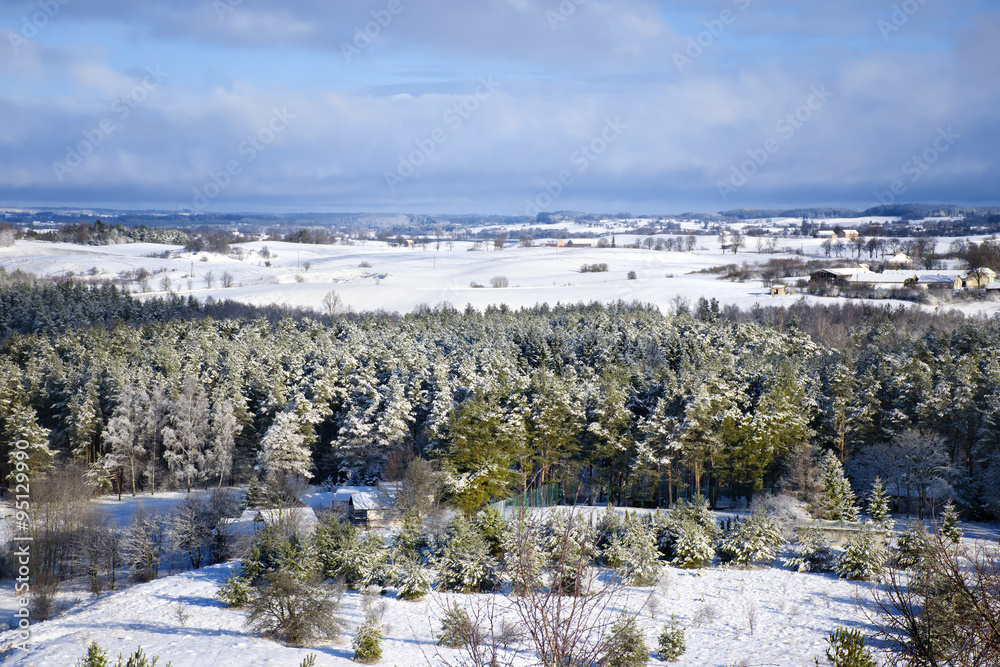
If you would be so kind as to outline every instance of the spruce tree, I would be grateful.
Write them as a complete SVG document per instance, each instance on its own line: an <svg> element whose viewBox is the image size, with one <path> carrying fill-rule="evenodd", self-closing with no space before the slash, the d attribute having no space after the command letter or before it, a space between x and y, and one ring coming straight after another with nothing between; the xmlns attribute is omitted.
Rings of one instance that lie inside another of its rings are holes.
<svg viewBox="0 0 1000 667"><path fill-rule="evenodd" d="M711 561L715 554L712 537L704 527L693 519L686 519L682 525L674 549L675 556L670 563L676 567L688 569L702 568Z"/></svg>
<svg viewBox="0 0 1000 667"><path fill-rule="evenodd" d="M622 614L611 627L605 640L604 654L601 664L607 667L643 667L649 663L649 648L646 643L639 625L634 617Z"/></svg>
<svg viewBox="0 0 1000 667"><path fill-rule="evenodd" d="M822 489L819 514L822 519L836 520L857 521L858 513L855 503L855 496L850 484L844 473L842 464L831 450L825 455L820 465L820 484Z"/></svg>
<svg viewBox="0 0 1000 667"><path fill-rule="evenodd" d="M365 664L371 664L379 661L382 656L381 641L384 637L383 628L377 616L373 613L369 612L366 616L364 623L360 626L352 642L352 647L355 652L352 660Z"/></svg>
<svg viewBox="0 0 1000 667"><path fill-rule="evenodd" d="M879 525L884 525L889 522L889 504L887 495L880 477L876 477L869 498L868 511L872 521Z"/></svg>
<svg viewBox="0 0 1000 667"><path fill-rule="evenodd" d="M658 659L665 662L676 662L686 650L685 631L676 618L672 616L670 623L664 625L658 639Z"/></svg>
<svg viewBox="0 0 1000 667"><path fill-rule="evenodd" d="M624 531L613 537L605 555L608 565L617 569L624 578L626 583L633 586L648 586L654 584L658 579L662 569L655 540L648 523L632 515L626 515Z"/></svg>
<svg viewBox="0 0 1000 667"><path fill-rule="evenodd" d="M761 503L746 520L740 523L723 541L720 547L720 557L743 567L759 562L767 563L775 559L779 549L784 543L780 531Z"/></svg>
<svg viewBox="0 0 1000 667"><path fill-rule="evenodd" d="M961 540L962 534L959 524L959 518L954 505L950 499L945 505L941 524L940 533L954 544L957 544Z"/></svg>
<svg viewBox="0 0 1000 667"><path fill-rule="evenodd" d="M869 523L864 523L859 531L848 539L845 549L837 563L836 570L842 578L853 580L870 580L880 573L885 565L887 558L886 550L879 542L879 538L872 530Z"/></svg>
<svg viewBox="0 0 1000 667"><path fill-rule="evenodd" d="M784 561L785 565L793 568L800 572L828 572L832 570L836 561L836 555L830 544L821 531L815 528L807 528L799 537L795 544L796 556Z"/></svg>

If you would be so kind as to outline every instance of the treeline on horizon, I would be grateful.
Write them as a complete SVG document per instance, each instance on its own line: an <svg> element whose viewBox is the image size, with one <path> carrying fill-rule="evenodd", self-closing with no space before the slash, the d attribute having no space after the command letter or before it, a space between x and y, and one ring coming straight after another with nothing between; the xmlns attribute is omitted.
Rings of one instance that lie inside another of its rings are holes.
<svg viewBox="0 0 1000 667"><path fill-rule="evenodd" d="M113 287L89 288L68 282L20 280L6 275L0 282L0 472L9 483L73 464L86 469L94 485L130 494L133 488L193 488L289 474L342 483L367 484L399 471L414 457L428 459L441 470L453 501L465 510L527 490L554 486L566 501L664 506L680 495L739 496L808 484L818 458L830 450L846 461L862 494L877 474L899 494L911 484L947 484L970 517L996 517L1000 508L1000 319L851 304L739 310L702 299L693 305L679 299L668 314L641 304L468 308L422 308L413 314L357 313L334 316L179 298L137 300ZM897 463L910 455L925 457L921 476Z"/></svg>

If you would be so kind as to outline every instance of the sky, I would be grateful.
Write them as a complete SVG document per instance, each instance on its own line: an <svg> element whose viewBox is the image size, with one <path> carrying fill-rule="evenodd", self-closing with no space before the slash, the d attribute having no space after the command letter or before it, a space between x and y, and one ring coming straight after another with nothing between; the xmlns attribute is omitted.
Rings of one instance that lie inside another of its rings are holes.
<svg viewBox="0 0 1000 667"><path fill-rule="evenodd" d="M209 211L365 211L534 215L540 211L669 213L763 207L834 206L864 208L882 203L921 202L987 205L999 204L1000 84L1000 2L981 0L841 0L837 2L753 0L662 1L628 0L0 0L0 206L79 206Z"/></svg>

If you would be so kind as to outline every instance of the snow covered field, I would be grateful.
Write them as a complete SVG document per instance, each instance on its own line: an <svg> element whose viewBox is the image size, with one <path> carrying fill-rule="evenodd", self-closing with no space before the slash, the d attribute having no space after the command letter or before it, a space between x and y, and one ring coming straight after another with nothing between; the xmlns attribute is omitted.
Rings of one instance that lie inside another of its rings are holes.
<svg viewBox="0 0 1000 667"><path fill-rule="evenodd" d="M788 305L803 296L772 297L760 282L736 283L694 271L734 263L764 263L770 259L797 255L756 253L751 246L738 254L722 253L714 237L698 236L698 246L692 253L628 248L566 248L534 247L470 252L470 242L428 244L427 248L393 248L374 240L349 246L259 242L237 245L245 252L242 260L208 253L188 254L181 247L150 244L95 246L20 241L12 248L0 248L0 267L49 276L76 275L110 279L126 271L149 270L149 295L163 295L163 278L169 278L169 289L181 295L230 299L256 305L276 304L321 309L324 296L334 290L346 309L410 312L420 305L434 306L446 302L460 309L469 304L479 309L502 303L512 307L596 301L636 300L668 310L678 297L693 301L703 297L746 308L755 305ZM781 238L776 248L804 252L802 259L826 258L819 239ZM948 303L947 307L970 312L1000 313L1000 301ZM581 265L608 263L607 273L580 273ZM490 288L490 279L499 276L508 278L509 288ZM634 241L635 237L617 236L619 246ZM232 287L223 287L223 274L232 275ZM938 239L938 248L946 248L951 239ZM636 272L636 280L627 280L628 271ZM809 301L833 300L808 296ZM205 282L211 273L212 288Z"/></svg>
<svg viewBox="0 0 1000 667"><path fill-rule="evenodd" d="M838 580L835 575L801 574L781 569L688 571L669 568L658 587L627 589L629 594L617 607L640 611L639 622L652 649L662 626L674 614L686 627L687 651L676 664L689 666L774 665L789 667L812 665L814 657L824 657L827 633L838 625L865 629L867 622L856 600L866 597L866 584ZM111 654L126 653L141 645L149 654L161 656L161 664L171 661L175 667L246 667L296 665L310 653L316 653L318 667L354 665L350 643L355 628L363 622L362 596L354 591L342 597L342 615L350 624L340 643L308 649L290 648L250 635L244 626L245 612L228 609L213 596L234 565L224 564L172 576L104 595L98 601L81 592L86 600L61 617L33 626L31 653L16 651L3 663L26 667L69 667L85 652L87 644L97 639ZM419 602L403 602L390 597L383 621L388 627L380 664L404 666L460 662L461 652L436 647L432 635L440 631L439 619L450 600L468 596L434 594ZM537 662L526 645L521 665ZM756 618L752 635L749 616L756 613ZM188 614L182 627L178 609ZM462 602L481 603L486 596L471 596L479 599ZM9 632L0 641L10 641Z"/></svg>
<svg viewBox="0 0 1000 667"><path fill-rule="evenodd" d="M363 595L355 591L343 594L341 612L348 628L338 642L304 649L288 647L253 635L245 625L246 611L228 609L214 596L226 578L239 567L236 561L163 577L93 598L82 581L64 584L59 598L67 610L52 620L33 624L29 652L13 650L2 663L24 667L70 667L84 652L89 643L96 640L112 655L132 652L138 646L176 667L230 667L297 666L309 653L316 653L318 667L355 665L350 640L365 616ZM637 613L647 643L653 651L661 628L674 615L686 629L687 651L676 664L690 666L812 666L814 657L824 658L828 632L840 626L872 631L863 607L871 597L868 583L839 580L835 574L798 573L780 564L780 558L772 567L751 569L708 568L703 570L683 570L666 566L657 586L625 588L608 613L626 610ZM506 597L434 593L418 602L399 601L391 588L385 600L383 666L461 664L462 653L435 646L441 616L452 600L472 607L495 603L512 622L518 620ZM122 497L106 496L95 501L113 522L125 526L140 507L148 511L169 511L188 495L182 491ZM997 543L997 525L967 523L962 526L965 539ZM527 639L518 654L518 665L537 664ZM0 601L0 612L11 618L16 602L8 594ZM329 492L308 495L311 505L328 506ZM0 648L14 640L13 632L0 633ZM602 513L604 508L578 508L585 515ZM902 529L906 522L899 518L895 528ZM717 512L718 519L735 513ZM11 591L14 582L3 583Z"/></svg>

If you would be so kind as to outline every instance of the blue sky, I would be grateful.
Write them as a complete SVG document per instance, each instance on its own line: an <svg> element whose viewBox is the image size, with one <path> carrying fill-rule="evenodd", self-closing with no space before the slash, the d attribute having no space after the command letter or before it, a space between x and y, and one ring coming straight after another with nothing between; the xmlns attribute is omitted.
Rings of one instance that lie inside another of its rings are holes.
<svg viewBox="0 0 1000 667"><path fill-rule="evenodd" d="M864 208L882 201L998 205L1000 115L1000 3L977 0L842 0L837 3L719 0L694 3L635 0L176 0L170 1L0 0L0 205L101 206L208 210L463 212L522 214L544 209L660 213L774 206L839 205Z"/></svg>

